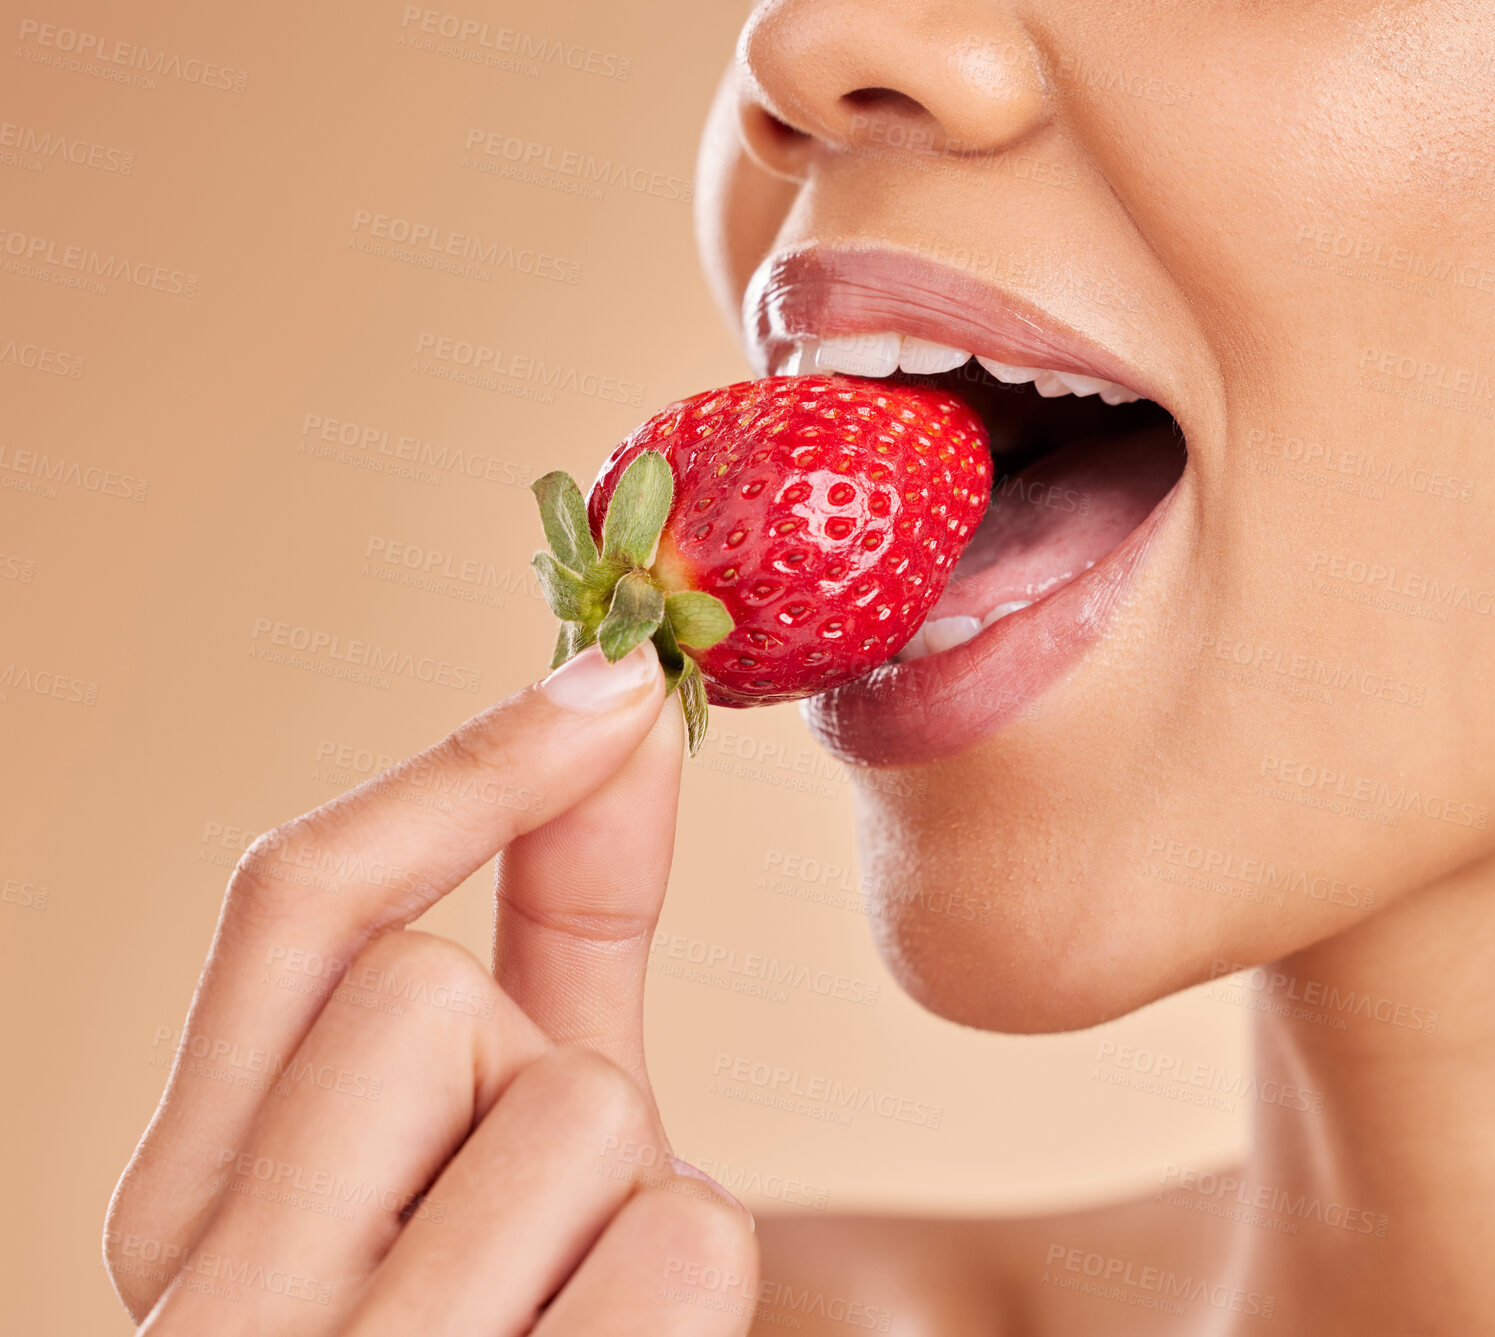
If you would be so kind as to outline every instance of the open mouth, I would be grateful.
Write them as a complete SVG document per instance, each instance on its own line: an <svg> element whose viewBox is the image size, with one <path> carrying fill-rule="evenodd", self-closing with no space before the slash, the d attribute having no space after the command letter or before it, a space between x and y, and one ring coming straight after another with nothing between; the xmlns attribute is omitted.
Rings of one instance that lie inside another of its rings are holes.
<svg viewBox="0 0 1495 1337"><path fill-rule="evenodd" d="M955 569L941 599L897 659L904 663L963 644L993 623L1028 608L1091 569L1137 529L1178 480L1186 459L1182 435L1169 412L1120 383L1055 369L1013 366L914 336L877 332L798 340L782 353L773 374L836 372L941 388L961 396L981 417L988 432L993 460L993 494L984 521Z"/></svg>
<svg viewBox="0 0 1495 1337"><path fill-rule="evenodd" d="M988 513L923 625L896 657L870 674L805 702L807 719L825 746L845 760L876 766L924 762L961 752L1024 714L1104 630L1110 611L1148 552L1186 470L1185 435L1164 402L1177 393L1155 350L1094 312L1098 335L1082 331L1019 296L914 253L874 247L838 249L812 245L770 258L755 276L744 303L748 340L762 371L779 376L831 372L933 385L957 393L981 416L990 437L994 484Z"/></svg>

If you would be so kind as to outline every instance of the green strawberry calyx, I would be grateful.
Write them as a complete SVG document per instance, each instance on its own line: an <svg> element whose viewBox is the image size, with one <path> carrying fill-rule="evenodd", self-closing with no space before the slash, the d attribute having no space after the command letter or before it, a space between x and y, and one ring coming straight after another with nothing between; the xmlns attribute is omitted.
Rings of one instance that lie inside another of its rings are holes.
<svg viewBox="0 0 1495 1337"><path fill-rule="evenodd" d="M706 592L666 587L658 572L659 543L674 500L672 469L661 452L646 449L632 460L617 483L603 520L601 552L590 530L585 502L576 481L562 470L549 473L533 484L550 550L537 552L533 560L547 604L562 624L551 664L552 670L595 643L610 662L617 662L648 638L655 644L669 693L678 691L686 723L691 756L696 754L707 729L706 689L698 663L681 649L708 650L732 630L735 622L721 600Z"/></svg>

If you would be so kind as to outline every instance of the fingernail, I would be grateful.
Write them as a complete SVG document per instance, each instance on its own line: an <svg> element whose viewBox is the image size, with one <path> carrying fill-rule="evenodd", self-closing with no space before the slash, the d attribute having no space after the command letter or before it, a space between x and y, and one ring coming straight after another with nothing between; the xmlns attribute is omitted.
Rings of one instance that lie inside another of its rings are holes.
<svg viewBox="0 0 1495 1337"><path fill-rule="evenodd" d="M747 1207L716 1180L688 1162L672 1155L668 1158L676 1174L683 1178L699 1182L707 1187L728 1204L745 1215L751 1229L756 1230L755 1218Z"/></svg>
<svg viewBox="0 0 1495 1337"><path fill-rule="evenodd" d="M658 657L652 642L646 640L616 663L610 663L595 644L552 671L538 686L556 704L565 709L582 713L599 714L618 708L645 690L659 674Z"/></svg>

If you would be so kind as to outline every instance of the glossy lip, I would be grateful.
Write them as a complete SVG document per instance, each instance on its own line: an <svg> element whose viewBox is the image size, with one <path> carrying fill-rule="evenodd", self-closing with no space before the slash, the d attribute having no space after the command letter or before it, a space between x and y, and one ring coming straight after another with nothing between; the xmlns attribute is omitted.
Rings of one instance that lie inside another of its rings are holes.
<svg viewBox="0 0 1495 1337"><path fill-rule="evenodd" d="M752 276L743 299L744 327L750 356L760 376L768 373L798 340L828 335L885 332L911 334L1008 364L1073 372L1118 383L1169 408L1167 392L1149 374L1025 298L906 251L883 248L839 248L811 245L769 256Z"/></svg>
<svg viewBox="0 0 1495 1337"><path fill-rule="evenodd" d="M992 624L959 647L904 663L890 661L861 679L802 703L810 726L827 749L845 762L871 766L918 764L947 758L975 746L1018 718L1102 635L1110 612L1131 582L1180 490L1181 478L1138 527L1094 567L1033 604ZM769 257L756 272L744 300L744 320L750 350L760 372L773 365L801 338L888 331L918 336L1013 365L1044 367L1112 380L1171 410L1172 395L1148 373L1026 300L911 253L882 248L839 249L812 245Z"/></svg>

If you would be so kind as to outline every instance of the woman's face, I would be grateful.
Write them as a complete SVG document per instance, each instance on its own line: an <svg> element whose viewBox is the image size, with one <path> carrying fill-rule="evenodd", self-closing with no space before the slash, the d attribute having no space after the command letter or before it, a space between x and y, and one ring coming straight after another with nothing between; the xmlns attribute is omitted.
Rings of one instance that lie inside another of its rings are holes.
<svg viewBox="0 0 1495 1337"><path fill-rule="evenodd" d="M981 401L997 449L992 514L937 611L945 643L987 625L955 647L893 666L812 704L808 719L827 746L864 770L858 809L867 882L884 903L874 920L884 953L908 990L937 1012L978 1026L1023 1031L1087 1026L1220 972L1304 948L1489 851L1495 788L1490 670L1495 608L1495 9L1458 0L1297 0L765 0L751 15L713 113L701 159L700 229L709 275L759 370L863 369L942 356L907 336L1016 366L1106 379L1164 406L1181 432L1154 410L999 386L972 364L952 375Z"/></svg>

